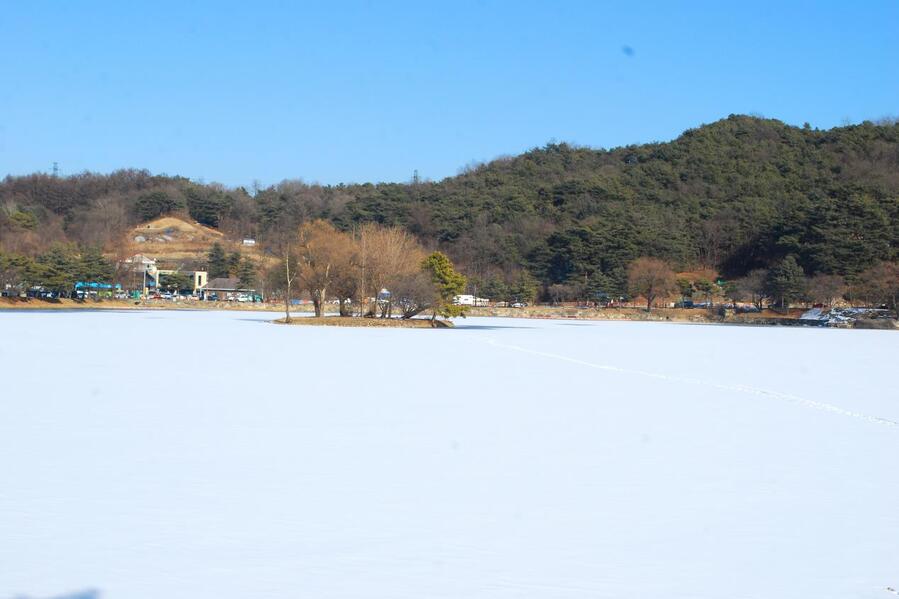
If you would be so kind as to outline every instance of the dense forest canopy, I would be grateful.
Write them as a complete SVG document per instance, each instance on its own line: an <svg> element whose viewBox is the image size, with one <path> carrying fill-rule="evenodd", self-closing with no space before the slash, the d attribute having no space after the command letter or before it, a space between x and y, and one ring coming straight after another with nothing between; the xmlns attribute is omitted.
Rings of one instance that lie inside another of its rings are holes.
<svg viewBox="0 0 899 599"><path fill-rule="evenodd" d="M868 123L825 130L792 127L776 120L735 116L687 131L674 141L602 150L553 143L515 157L495 160L441 181L323 186L289 180L265 189L230 188L135 170L58 177L42 174L8 177L0 183L0 251L35 256L62 242L101 248L114 254L130 226L166 214L184 215L234 237L252 236L266 249L276 254L303 222L323 218L344 231L368 222L404 227L430 249L446 251L473 282L484 286L521 284L526 278L543 288L578 281L598 289L617 291L625 288L628 264L640 256L660 258L680 269L709 268L734 278L794 256L806 274L839 274L849 279L878 262L896 260L899 241L899 123Z"/></svg>

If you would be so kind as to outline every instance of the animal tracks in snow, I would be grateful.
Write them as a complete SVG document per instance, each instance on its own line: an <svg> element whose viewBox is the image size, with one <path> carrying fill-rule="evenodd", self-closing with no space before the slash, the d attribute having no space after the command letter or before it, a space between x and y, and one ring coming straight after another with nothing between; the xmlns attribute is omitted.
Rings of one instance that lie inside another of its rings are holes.
<svg viewBox="0 0 899 599"><path fill-rule="evenodd" d="M559 354L526 348L520 346L501 343L492 338L488 337L484 341L495 347L518 352L567 362L603 371L694 385L760 396L801 405L808 408L824 411L887 427L899 427L899 422L850 410L828 403L809 399L790 394L743 385L730 385L707 380L689 377L685 377L595 363Z"/></svg>

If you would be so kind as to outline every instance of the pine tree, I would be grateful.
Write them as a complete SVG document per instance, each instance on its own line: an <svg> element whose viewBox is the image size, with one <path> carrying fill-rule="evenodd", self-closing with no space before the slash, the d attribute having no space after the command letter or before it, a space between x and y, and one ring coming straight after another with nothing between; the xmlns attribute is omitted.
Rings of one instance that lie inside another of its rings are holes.
<svg viewBox="0 0 899 599"><path fill-rule="evenodd" d="M501 278L495 277L490 277L481 283L478 293L483 297L495 302L500 301L508 301L509 291L508 285Z"/></svg>
<svg viewBox="0 0 899 599"><path fill-rule="evenodd" d="M449 258L441 252L434 252L425 259L422 265L423 270L429 273L437 289L439 300L435 306L432 316L432 322L438 314L445 317L464 316L464 306L453 304L455 296L462 294L468 281L465 276L457 272Z"/></svg>
<svg viewBox="0 0 899 599"><path fill-rule="evenodd" d="M805 273L792 254L786 257L769 271L767 281L767 289L769 294L781 308L787 308L791 302L795 302L804 296L806 289L806 282Z"/></svg>
<svg viewBox="0 0 899 599"><path fill-rule="evenodd" d="M245 257L240 262L237 269L236 274L239 280L239 286L244 289L249 289L254 287L256 280L256 269L255 265L251 259Z"/></svg>
<svg viewBox="0 0 899 599"><path fill-rule="evenodd" d="M81 252L78 270L78 276L80 280L88 282L97 282L106 283L111 281L113 277L114 268L111 262L104 257L99 247L90 247Z"/></svg>
<svg viewBox="0 0 899 599"><path fill-rule="evenodd" d="M38 257L34 274L37 283L49 289L62 293L66 293L72 290L77 277L78 265L67 246L55 245L48 252Z"/></svg>
<svg viewBox="0 0 899 599"><path fill-rule="evenodd" d="M171 274L162 275L160 285L161 287L177 293L181 291L192 291L193 281L192 277L185 273L180 272L176 272Z"/></svg>
<svg viewBox="0 0 899 599"><path fill-rule="evenodd" d="M682 299L682 304L686 305L687 300L692 298L695 289L692 282L688 279L684 278L678 278L675 282Z"/></svg>
<svg viewBox="0 0 899 599"><path fill-rule="evenodd" d="M215 242L208 253L208 266L207 268L210 280L211 278L227 277L229 273L227 258L225 252L220 243Z"/></svg>
<svg viewBox="0 0 899 599"><path fill-rule="evenodd" d="M700 278L693 282L694 289L701 293L705 299L706 303L712 307L714 295L717 289L717 285L709 280Z"/></svg>
<svg viewBox="0 0 899 599"><path fill-rule="evenodd" d="M510 299L514 302L519 302L530 303L534 301L537 296L539 289L539 284L535 278L525 271L520 271L518 276L509 286L509 291Z"/></svg>
<svg viewBox="0 0 899 599"><path fill-rule="evenodd" d="M240 267L241 259L241 254L235 251L230 254L227 259L227 276L235 275L236 276Z"/></svg>
<svg viewBox="0 0 899 599"><path fill-rule="evenodd" d="M184 207L180 199L171 197L165 191L155 191L150 193L140 196L135 203L135 210L142 220L147 221L152 220L162 215L176 211Z"/></svg>

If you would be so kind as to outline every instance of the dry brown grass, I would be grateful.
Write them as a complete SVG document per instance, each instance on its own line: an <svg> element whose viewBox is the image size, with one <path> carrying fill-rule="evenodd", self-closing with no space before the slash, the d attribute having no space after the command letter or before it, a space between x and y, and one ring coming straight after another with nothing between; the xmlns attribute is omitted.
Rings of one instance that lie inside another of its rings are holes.
<svg viewBox="0 0 899 599"><path fill-rule="evenodd" d="M797 319L806 309L796 308L784 311L765 310L759 313L734 314L729 312L727 318L722 318L716 310L676 308L655 308L650 312L640 307L596 309L560 306L529 306L524 308L472 308L466 313L471 316L486 316L553 319L617 320L687 322L700 323L751 323L765 324L777 320L788 320Z"/></svg>
<svg viewBox="0 0 899 599"><path fill-rule="evenodd" d="M241 240L229 239L222 233L216 229L175 217L168 216L145 222L129 230L119 244L124 250L123 255L143 254L156 259L163 264L169 264L190 261L205 262L208 251L214 243L218 242L229 252L237 251L252 258L258 264L264 267L271 266L277 259L264 254L258 246L242 246ZM146 238L142 243L134 240L139 237Z"/></svg>
<svg viewBox="0 0 899 599"><path fill-rule="evenodd" d="M374 318L327 316L322 318L307 317L292 318L289 324L284 318L276 319L273 323L306 326L328 326L351 327L376 327L399 328L452 328L453 322L440 320L432 321L418 318L404 320L392 318Z"/></svg>
<svg viewBox="0 0 899 599"><path fill-rule="evenodd" d="M474 308L467 311L468 316L502 317L545 319L614 320L709 323L754 324L776 324L780 322L796 320L805 311L799 307L786 311L765 310L760 313L730 314L725 318L703 309L682 309L660 308L648 313L642 308L599 309L553 306L530 306L525 308ZM62 310L68 309L209 310L260 311L283 313L283 304L275 303L201 302L194 301L172 302L155 300L145 301L122 300L82 301L67 299L50 300L10 298L0 298L0 310L11 309ZM291 306L291 312L297 314L290 324L313 326L344 326L412 328L430 328L430 321L426 319L403 320L350 317L339 317L332 312L319 319L300 315L312 312L312 305ZM438 321L439 326L452 326L452 322ZM282 318L274 322L284 323Z"/></svg>

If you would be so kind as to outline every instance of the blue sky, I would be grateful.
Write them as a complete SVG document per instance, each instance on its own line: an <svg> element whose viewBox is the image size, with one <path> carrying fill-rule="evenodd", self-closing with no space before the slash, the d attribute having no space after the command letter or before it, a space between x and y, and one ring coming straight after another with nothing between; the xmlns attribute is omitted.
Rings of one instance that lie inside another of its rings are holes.
<svg viewBox="0 0 899 599"><path fill-rule="evenodd" d="M898 2L617 2L321 2L304 6L294 2L143 2L0 2L0 174L48 171L55 160L64 174L132 167L232 185L269 184L291 177L323 183L408 180L416 168L424 178L441 179L469 163L517 153L556 140L601 147L674 138L685 129L736 113L755 113L792 123L826 127L899 114L899 6Z"/></svg>

